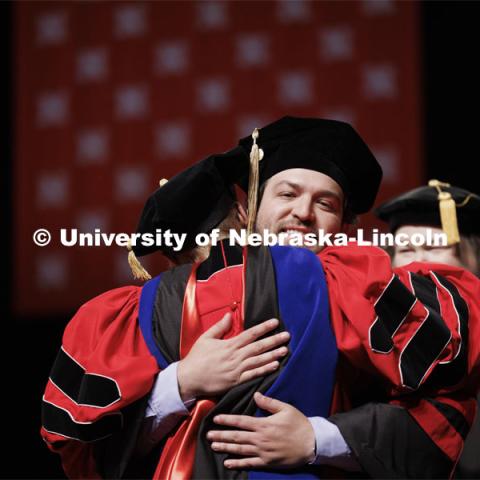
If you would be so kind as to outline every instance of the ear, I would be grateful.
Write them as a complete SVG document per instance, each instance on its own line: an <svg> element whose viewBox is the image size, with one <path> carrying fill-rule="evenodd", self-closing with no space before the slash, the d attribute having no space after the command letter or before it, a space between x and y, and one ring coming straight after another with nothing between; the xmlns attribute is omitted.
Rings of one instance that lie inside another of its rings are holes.
<svg viewBox="0 0 480 480"><path fill-rule="evenodd" d="M236 217L242 226L242 228L246 227L248 219L248 218L245 207L239 202L236 202L235 206L236 206L237 213L236 211Z"/></svg>

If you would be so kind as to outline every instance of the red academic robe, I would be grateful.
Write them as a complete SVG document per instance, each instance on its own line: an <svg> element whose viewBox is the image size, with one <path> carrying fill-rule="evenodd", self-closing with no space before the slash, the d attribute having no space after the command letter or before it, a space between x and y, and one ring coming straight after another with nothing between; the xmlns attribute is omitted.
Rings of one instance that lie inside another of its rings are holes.
<svg viewBox="0 0 480 480"><path fill-rule="evenodd" d="M479 351L480 281L465 270L443 265L415 264L392 270L388 256L378 248L351 246L345 247L327 247L318 256L325 273L330 304L330 317L339 353L339 365L331 419L336 423L367 473L374 476L382 472L374 455L365 455L360 442L371 442L370 449L376 449L372 433L395 444L390 436L382 437L385 430L396 436L387 425L362 426L366 418L373 419L378 412L359 410L367 402L384 402L395 411L400 410L413 419L430 441L453 466L461 452L465 431L474 419L476 379L472 374L479 364ZM147 396L160 369L145 340L138 323L138 312L141 288L126 287L107 292L83 305L66 328L61 350L47 385L44 397L44 409L55 409L52 417L69 416L76 429L60 432L44 425L41 432L50 449L60 453L65 471L69 477L99 478L93 448L103 431L122 430L122 410ZM230 310L234 312L234 324L229 335L237 334L243 327L243 266L230 266L217 271L207 279L196 282L195 307L200 321L197 336ZM63 377L62 366L67 366L81 381L72 383L70 392L58 388L54 379ZM362 413L356 416L345 410L353 409ZM368 393L382 391L381 397Z"/></svg>

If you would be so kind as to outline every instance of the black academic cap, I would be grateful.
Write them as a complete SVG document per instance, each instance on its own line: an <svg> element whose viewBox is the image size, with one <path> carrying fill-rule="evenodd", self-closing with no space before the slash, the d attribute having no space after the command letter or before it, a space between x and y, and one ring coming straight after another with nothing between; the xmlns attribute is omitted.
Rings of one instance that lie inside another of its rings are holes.
<svg viewBox="0 0 480 480"><path fill-rule="evenodd" d="M173 233L187 234L185 245L186 249L195 245L195 236L199 233L207 233L217 226L227 215L236 199L233 184L238 176L248 168L248 157L242 148L237 147L225 153L210 156L173 177L150 196L145 205L138 224L137 233L150 233L155 234L156 229L169 230ZM138 257L160 250L166 253L172 253L168 247L154 245L150 246L136 245L131 248Z"/></svg>
<svg viewBox="0 0 480 480"><path fill-rule="evenodd" d="M364 142L351 126L343 122L310 118L285 117L262 128L257 142L264 152L264 157L260 163L260 184L278 172L292 168L306 168L325 173L338 182L346 194L353 213L362 213L370 209L374 201L382 175L381 168ZM137 233L154 233L158 229L187 235L186 248L194 247L195 236L199 233L211 231L226 216L235 200L233 184L245 185L242 178L248 182L249 162L252 140L251 136L240 140L238 147L225 153L210 156L175 176L151 195L146 202L137 229ZM149 246L137 245L132 247L134 255L141 256L160 250L171 254L168 247L155 245Z"/></svg>
<svg viewBox="0 0 480 480"><path fill-rule="evenodd" d="M382 169L372 153L360 136L349 123L332 120L313 118L302 118L286 116L260 129L257 144L265 153L259 165L260 171L260 185L277 173L288 169L299 168L311 169L326 174L339 184L347 197L349 206L354 213L359 214L367 212L373 205L382 177ZM252 136L240 140L239 144L249 153L252 145ZM241 182L242 188L246 189L248 178L246 174Z"/></svg>
<svg viewBox="0 0 480 480"><path fill-rule="evenodd" d="M422 225L438 227L442 228L440 209L439 192L435 186L425 186L408 191L382 204L374 212L377 217L388 223L390 229L393 233L403 225ZM475 234L480 234L480 196L458 187L441 184L441 191L449 193L455 203L455 207L459 233L464 235Z"/></svg>

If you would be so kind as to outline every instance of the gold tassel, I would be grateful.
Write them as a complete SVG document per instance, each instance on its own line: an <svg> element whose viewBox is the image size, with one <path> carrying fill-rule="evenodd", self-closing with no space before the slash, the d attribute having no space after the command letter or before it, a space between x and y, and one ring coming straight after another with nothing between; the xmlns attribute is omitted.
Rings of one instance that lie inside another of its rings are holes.
<svg viewBox="0 0 480 480"><path fill-rule="evenodd" d="M442 191L441 188L445 188L451 186L447 183L444 183L437 180L429 180L429 186L437 189L438 193L439 206L442 229L447 237L447 245L453 245L460 242L460 236L458 226L456 211L456 205L454 200L449 192Z"/></svg>
<svg viewBox="0 0 480 480"><path fill-rule="evenodd" d="M151 279L152 277L144 267L136 256L131 246L130 240L127 245L128 255L128 262L131 269L133 275L135 279L138 279L142 281L146 281ZM169 180L163 177L159 182L159 187L163 187Z"/></svg>
<svg viewBox="0 0 480 480"><path fill-rule="evenodd" d="M140 262L132 249L130 240L127 245L128 252L128 262L131 269L133 275L135 279L138 279L144 281L150 280L152 277L145 269Z"/></svg>
<svg viewBox="0 0 480 480"><path fill-rule="evenodd" d="M263 157L263 152L256 143L259 136L259 132L257 128L255 128L252 134L253 141L250 156L249 178L248 193L248 212L247 231L247 235L251 234L253 231L255 223L257 210L257 202L259 183L259 163Z"/></svg>
<svg viewBox="0 0 480 480"><path fill-rule="evenodd" d="M439 202L440 214L442 226L442 230L446 233L447 237L447 241L448 245L452 245L460 242L460 238L458 228L455 202L449 192L440 192L438 196Z"/></svg>

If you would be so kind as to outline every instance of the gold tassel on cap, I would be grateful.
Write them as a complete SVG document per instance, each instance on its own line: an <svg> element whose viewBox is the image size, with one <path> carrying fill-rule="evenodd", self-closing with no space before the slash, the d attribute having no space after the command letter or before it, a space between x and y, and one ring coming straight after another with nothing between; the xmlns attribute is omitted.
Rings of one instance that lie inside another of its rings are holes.
<svg viewBox="0 0 480 480"><path fill-rule="evenodd" d="M247 234L251 234L253 231L255 223L257 210L257 200L259 184L259 163L263 157L263 151L258 146L256 142L259 136L259 131L256 127L252 134L253 141L250 156L249 180L248 191L248 211Z"/></svg>
<svg viewBox="0 0 480 480"><path fill-rule="evenodd" d="M129 251L128 256L128 262L132 272L134 278L144 281L150 280L152 277L145 269L140 262L133 251L131 245L130 240L127 245L127 250Z"/></svg>
<svg viewBox="0 0 480 480"><path fill-rule="evenodd" d="M135 279L138 279L142 281L146 281L152 278L150 274L148 273L139 260L132 249L130 240L128 242L127 246L128 254L128 262L131 269L133 275ZM169 180L163 177L159 182L159 187L163 187Z"/></svg>
<svg viewBox="0 0 480 480"><path fill-rule="evenodd" d="M450 184L441 182L437 180L430 180L428 184L429 186L437 189L438 193L439 206L442 229L447 237L447 244L450 245L456 244L460 242L460 236L458 226L456 211L456 205L454 200L449 192L443 191L440 189L443 188L450 187Z"/></svg>

